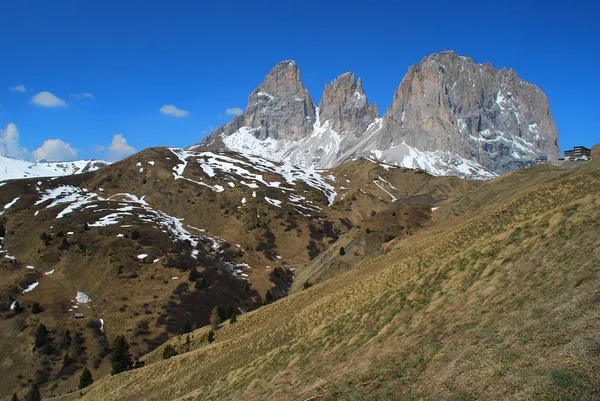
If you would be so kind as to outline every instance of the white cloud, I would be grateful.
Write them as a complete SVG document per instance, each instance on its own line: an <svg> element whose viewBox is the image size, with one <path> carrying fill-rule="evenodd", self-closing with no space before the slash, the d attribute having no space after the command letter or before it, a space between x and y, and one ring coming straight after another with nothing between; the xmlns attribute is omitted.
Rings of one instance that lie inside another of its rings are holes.
<svg viewBox="0 0 600 401"><path fill-rule="evenodd" d="M136 149L132 146L128 144L126 138L120 133L113 136L111 143L106 149L104 146L96 146L95 150L100 153L104 153L104 157L109 161L116 161L126 157L136 152Z"/></svg>
<svg viewBox="0 0 600 401"><path fill-rule="evenodd" d="M48 139L38 148L32 152L33 159L36 161L42 160L55 161L68 161L77 159L77 150L71 147L70 144L58 139Z"/></svg>
<svg viewBox="0 0 600 401"><path fill-rule="evenodd" d="M27 90L25 86L21 84L18 85L9 87L9 90L14 92L18 92L25 93L27 92Z"/></svg>
<svg viewBox="0 0 600 401"><path fill-rule="evenodd" d="M189 115L189 112L185 110L180 109L173 105L168 105L166 104L160 108L160 112L163 114L170 115L176 117L184 117Z"/></svg>
<svg viewBox="0 0 600 401"><path fill-rule="evenodd" d="M0 154L7 156L11 156L17 158L26 159L29 157L29 153L26 148L20 146L19 139L19 131L14 123L8 123L5 129L0 131Z"/></svg>
<svg viewBox="0 0 600 401"><path fill-rule="evenodd" d="M32 97L32 102L38 106L47 107L66 107L67 103L50 92L44 91L39 93Z"/></svg>
<svg viewBox="0 0 600 401"><path fill-rule="evenodd" d="M225 114L227 115L238 116L244 113L243 109L239 108L228 108L225 110Z"/></svg>
<svg viewBox="0 0 600 401"><path fill-rule="evenodd" d="M92 99L94 98L93 94L85 92L81 92L83 93L78 93L71 96L75 97L78 100L88 99Z"/></svg>

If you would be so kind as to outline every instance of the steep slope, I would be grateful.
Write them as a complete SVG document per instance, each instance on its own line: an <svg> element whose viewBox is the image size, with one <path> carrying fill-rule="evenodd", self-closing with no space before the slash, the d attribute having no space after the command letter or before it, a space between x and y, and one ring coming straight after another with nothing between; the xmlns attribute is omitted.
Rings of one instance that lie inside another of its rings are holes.
<svg viewBox="0 0 600 401"><path fill-rule="evenodd" d="M82 160L67 162L29 162L0 155L0 181L12 179L16 179L34 177L51 177L78 174L94 171L109 164L109 163L98 160Z"/></svg>
<svg viewBox="0 0 600 401"><path fill-rule="evenodd" d="M431 55L410 68L394 95L393 101L383 118L379 118L376 105L368 103L361 80L356 81L353 73L345 73L326 86L319 107L315 108L300 80L299 71L295 63L288 61L277 64L264 81L250 96L245 113L211 133L204 142L191 148L226 148L304 167L330 168L361 156L370 157L393 165L425 170L435 175L449 175L485 179L519 167L541 155L547 155L551 160L559 158L558 133L549 109L548 99L539 88L520 79L513 70L494 69L490 63L477 64L471 59L449 51Z"/></svg>
<svg viewBox="0 0 600 401"><path fill-rule="evenodd" d="M309 284L325 280L353 267L350 259L342 266L319 265L318 255L330 248L335 249L365 221L373 231L366 248L353 260L358 261L377 251L393 236L406 236L429 224L429 212L414 220L403 217L401 204L419 200L424 211L432 204L466 192L482 183L441 177L360 159L331 170L295 167L229 151L193 151L176 148L152 148L91 173L55 178L12 180L0 184L0 270L4 277L0 287L0 352L6 359L0 367L0 395L6 395L33 380L41 384L45 395L63 394L76 388L78 375L86 365L97 379L109 373L108 345L121 333L130 341L136 359L170 338L208 323L212 309L219 306L231 313L245 313L268 301L267 292L274 300L287 294L296 271L303 277L309 266L317 266L319 274L310 276ZM41 322L50 330L53 346L31 353L35 330ZM66 351L74 360L68 367L60 365ZM71 314L82 311L84 320L73 320ZM42 311L35 311L34 304L40 303Z"/></svg>
<svg viewBox="0 0 600 401"><path fill-rule="evenodd" d="M600 386L600 338L596 329L600 313L598 250L600 246L600 162L595 161L529 188L526 181L518 184L524 191L510 200L486 204L443 224L390 243L385 254L369 259L351 271L240 317L236 324L225 324L216 334L215 343L206 343L207 328L194 332L189 339L177 338L170 342L181 355L162 361L160 349L146 357L146 367L100 380L84 391L83 400L258 399L529 399L597 399ZM77 399L78 394L62 399Z"/></svg>

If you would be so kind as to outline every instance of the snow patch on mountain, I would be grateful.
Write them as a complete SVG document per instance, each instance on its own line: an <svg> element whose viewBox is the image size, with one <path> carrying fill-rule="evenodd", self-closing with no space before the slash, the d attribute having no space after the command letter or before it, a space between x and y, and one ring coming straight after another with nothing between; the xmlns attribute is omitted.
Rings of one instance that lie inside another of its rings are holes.
<svg viewBox="0 0 600 401"><path fill-rule="evenodd" d="M82 160L67 162L29 162L24 160L16 159L4 156L0 156L0 181L12 179L17 179L35 177L52 177L79 174L96 170L109 164L108 162L97 160Z"/></svg>

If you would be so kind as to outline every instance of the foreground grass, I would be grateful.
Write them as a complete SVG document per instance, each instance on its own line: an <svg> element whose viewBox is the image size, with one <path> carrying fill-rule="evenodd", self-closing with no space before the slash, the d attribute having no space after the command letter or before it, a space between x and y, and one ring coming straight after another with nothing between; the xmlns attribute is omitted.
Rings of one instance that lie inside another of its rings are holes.
<svg viewBox="0 0 600 401"><path fill-rule="evenodd" d="M386 254L369 259L351 271L241 317L236 324L223 326L212 345L205 342L204 329L171 342L182 354L162 362L158 356L161 349L148 356L148 366L98 381L87 390L83 398L100 400L241 399L304 400L314 397L333 400L443 399L454 400L486 399L595 400L600 396L600 215L600 164L595 162L506 202L485 205L462 216L389 245Z"/></svg>

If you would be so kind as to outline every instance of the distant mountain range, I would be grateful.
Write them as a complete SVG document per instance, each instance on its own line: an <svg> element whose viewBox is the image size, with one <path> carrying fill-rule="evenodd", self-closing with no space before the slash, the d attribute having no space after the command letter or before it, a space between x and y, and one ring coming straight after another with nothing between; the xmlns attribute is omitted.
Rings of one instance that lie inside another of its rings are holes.
<svg viewBox="0 0 600 401"><path fill-rule="evenodd" d="M97 160L81 160L65 162L50 162L46 161L34 162L30 162L23 160L4 156L0 156L0 181L23 178L38 177L49 177L70 175L83 173L96 170L109 164L108 162Z"/></svg>
<svg viewBox="0 0 600 401"><path fill-rule="evenodd" d="M281 61L269 72L262 83L250 94L245 112L228 123L216 129L199 145L194 145L190 149L221 148L258 155L273 160L306 167L330 168L359 157L367 157L402 167L422 169L434 174L486 179L519 167L541 155L546 155L550 160L559 158L558 133L545 94L536 86L520 79L514 70L494 69L490 63L480 64L451 50L426 57L418 64L411 66L394 94L393 102L381 118L377 106L368 102L361 79L347 71L325 87L320 104L316 105L301 81L299 69L294 61Z"/></svg>

